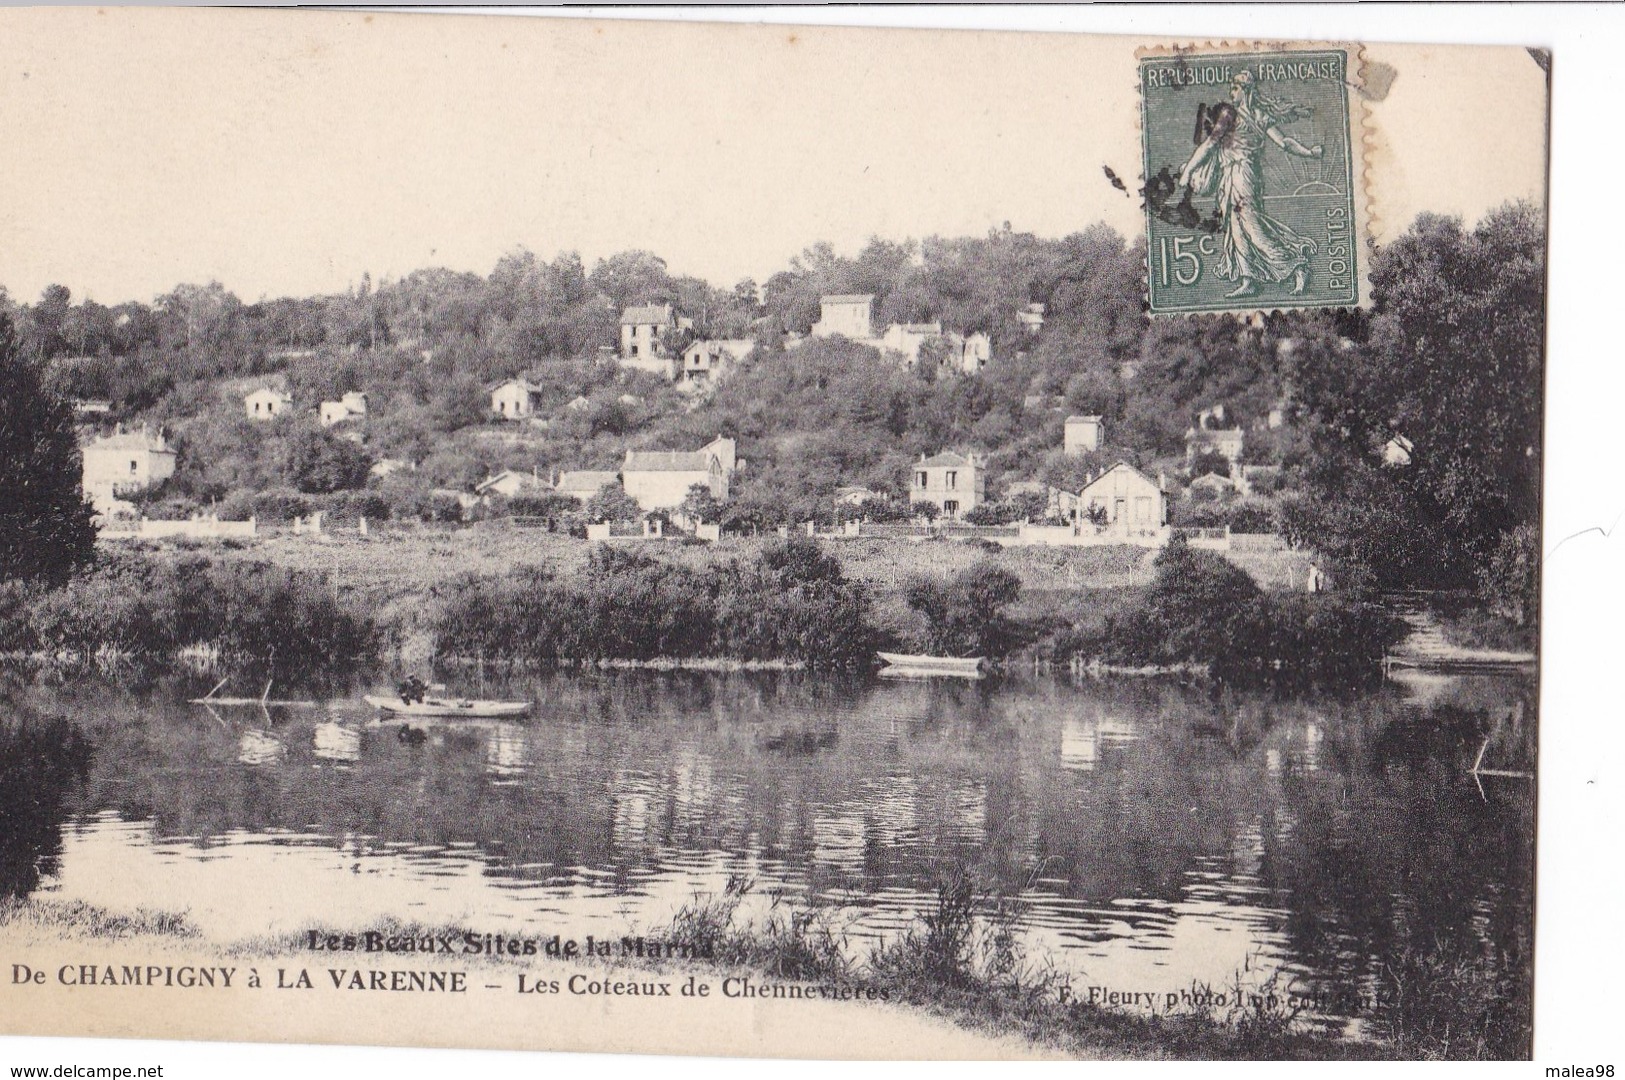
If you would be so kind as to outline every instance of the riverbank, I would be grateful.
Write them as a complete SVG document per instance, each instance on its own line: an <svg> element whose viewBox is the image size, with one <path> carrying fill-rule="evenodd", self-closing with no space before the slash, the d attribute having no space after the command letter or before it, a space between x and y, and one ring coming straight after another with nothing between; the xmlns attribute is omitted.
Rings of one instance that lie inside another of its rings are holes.
<svg viewBox="0 0 1625 1080"><path fill-rule="evenodd" d="M592 545L554 534L510 530L402 531L372 536L274 537L199 553L187 544L110 545L100 565L55 592L10 591L0 595L0 651L112 668L130 660L174 662L217 674L264 669L282 678L378 660L408 669L454 661L540 666L629 665L659 668L868 670L877 651L982 656L1017 667L1057 665L1093 672L1206 672L1223 681L1349 683L1373 679L1405 629L1376 597L1341 593L1303 594L1259 585L1277 575L1176 541L1160 551L1122 548L988 550L956 542L736 539L713 545L678 542Z"/></svg>

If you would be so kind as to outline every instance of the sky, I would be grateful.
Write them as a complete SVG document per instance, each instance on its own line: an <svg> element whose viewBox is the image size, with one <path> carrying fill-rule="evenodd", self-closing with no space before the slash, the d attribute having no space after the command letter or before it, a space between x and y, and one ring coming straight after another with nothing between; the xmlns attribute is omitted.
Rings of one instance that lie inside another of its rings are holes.
<svg viewBox="0 0 1625 1080"><path fill-rule="evenodd" d="M0 281L17 300L32 300L53 281L103 303L151 299L182 282L219 281L245 299L330 292L436 265L488 274L500 255L522 246L545 258L573 249L589 262L629 247L654 251L679 272L727 286L746 276L761 282L818 239L854 255L868 236L980 235L1002 224L1054 238L1103 220L1130 237L1143 229L1138 201L1108 185L1101 166L1133 179L1139 172L1134 39L1083 35L670 24L424 14L67 8L0 12L0 133L11 168L0 170ZM1397 72L1387 98L1370 104L1372 230L1380 239L1403 229L1421 209L1476 217L1512 197L1544 201L1546 77L1523 48L1380 46L1366 54Z"/></svg>

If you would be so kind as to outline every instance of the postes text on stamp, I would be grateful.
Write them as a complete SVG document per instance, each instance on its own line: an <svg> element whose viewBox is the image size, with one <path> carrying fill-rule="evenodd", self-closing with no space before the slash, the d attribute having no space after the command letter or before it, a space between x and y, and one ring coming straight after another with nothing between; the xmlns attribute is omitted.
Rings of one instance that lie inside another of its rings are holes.
<svg viewBox="0 0 1625 1080"><path fill-rule="evenodd" d="M1358 103L1353 78L1359 54L1347 46L1222 52L1178 51L1141 56L1139 68L1148 250L1148 297L1151 314L1254 311L1291 308L1356 306L1364 300L1362 166Z"/></svg>

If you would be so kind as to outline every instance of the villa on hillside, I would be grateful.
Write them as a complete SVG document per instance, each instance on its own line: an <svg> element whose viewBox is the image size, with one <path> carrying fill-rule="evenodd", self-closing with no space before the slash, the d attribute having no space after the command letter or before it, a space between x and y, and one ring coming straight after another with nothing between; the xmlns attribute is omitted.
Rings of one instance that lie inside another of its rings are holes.
<svg viewBox="0 0 1625 1080"><path fill-rule="evenodd" d="M720 436L697 451L627 451L620 475L625 490L645 512L676 509L686 498L693 485L704 486L719 502L729 499L731 478L739 465L735 440Z"/></svg>
<svg viewBox="0 0 1625 1080"><path fill-rule="evenodd" d="M320 403L319 410L320 423L324 426L331 426L367 414L367 394L359 392L347 392L337 401L325 401Z"/></svg>
<svg viewBox="0 0 1625 1080"><path fill-rule="evenodd" d="M534 415L542 406L542 389L521 376L492 384L486 388L490 396L491 412L496 416L507 419L523 418Z"/></svg>
<svg viewBox="0 0 1625 1080"><path fill-rule="evenodd" d="M627 492L645 512L676 509L687 498L690 488L696 485L703 486L720 502L728 499L728 478L717 456L701 451L627 451L622 468L622 478Z"/></svg>
<svg viewBox="0 0 1625 1080"><path fill-rule="evenodd" d="M623 311L620 321L620 348L619 363L623 366L668 378L672 377L672 358L667 356L660 338L665 331L692 328L692 321L676 315L671 304L629 306Z"/></svg>
<svg viewBox="0 0 1625 1080"><path fill-rule="evenodd" d="M676 373L677 389L686 393L697 393L713 387L725 377L734 365L744 360L756 346L752 339L694 340L682 354L681 363Z"/></svg>
<svg viewBox="0 0 1625 1080"><path fill-rule="evenodd" d="M1102 417L1074 415L1067 417L1064 423L1064 436L1063 449L1065 454L1071 456L1099 450Z"/></svg>
<svg viewBox="0 0 1625 1080"><path fill-rule="evenodd" d="M963 455L953 452L944 452L928 458L924 456L913 466L909 494L910 507L926 503L934 504L940 516L953 519L960 518L985 500L985 464L973 454Z"/></svg>
<svg viewBox="0 0 1625 1080"><path fill-rule="evenodd" d="M290 410L294 404L292 396L283 391L268 387L260 387L244 397L245 412L249 419L258 420L269 420Z"/></svg>
<svg viewBox="0 0 1625 1080"><path fill-rule="evenodd" d="M941 322L912 324L890 324L881 337L881 345L884 351L901 355L905 366L912 368L919 362L921 350L927 341L945 336Z"/></svg>
<svg viewBox="0 0 1625 1080"><path fill-rule="evenodd" d="M99 514L106 516L134 511L134 507L124 500L127 496L170 477L176 470L176 452L169 447L162 431L152 436L144 426L140 432L126 432L121 429L114 434L88 442L82 449L82 490Z"/></svg>
<svg viewBox="0 0 1625 1080"><path fill-rule="evenodd" d="M812 336L823 337L839 335L853 340L870 341L875 337L873 330L873 305L875 298L872 294L838 294L821 297L821 318L811 329Z"/></svg>
<svg viewBox="0 0 1625 1080"><path fill-rule="evenodd" d="M1030 303L1016 313L1017 319L1027 334L1036 335L1042 330L1046 312L1046 306L1041 303Z"/></svg>

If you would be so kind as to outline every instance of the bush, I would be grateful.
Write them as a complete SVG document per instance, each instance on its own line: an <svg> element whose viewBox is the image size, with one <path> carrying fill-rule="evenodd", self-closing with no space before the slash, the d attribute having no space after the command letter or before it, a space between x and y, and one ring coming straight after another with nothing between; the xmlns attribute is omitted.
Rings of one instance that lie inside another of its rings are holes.
<svg viewBox="0 0 1625 1080"><path fill-rule="evenodd" d="M253 496L251 503L253 517L262 522L285 522L309 515L313 509L313 503L309 498L296 492L285 490L274 490L257 493Z"/></svg>
<svg viewBox="0 0 1625 1080"><path fill-rule="evenodd" d="M1204 665L1218 678L1239 681L1266 679L1351 681L1374 676L1384 652L1404 635L1404 624L1357 592L1266 595L1243 570L1214 553L1192 549L1183 537L1176 536L1156 559L1156 577L1133 606L1108 614L1102 622L1076 626L1061 639L1075 654L1127 666Z"/></svg>
<svg viewBox="0 0 1625 1080"><path fill-rule="evenodd" d="M962 657L1001 655L1011 650L1016 642L1015 628L1004 609L1018 597L1022 580L1012 572L989 561L982 560L960 572L947 582L924 576L915 576L905 586L904 597L909 607L925 618L925 647L931 654Z"/></svg>
<svg viewBox="0 0 1625 1080"><path fill-rule="evenodd" d="M1491 612L1521 627L1530 626L1538 620L1540 596L1540 531L1536 524L1524 524L1502 533L1488 558L1475 572L1478 597Z"/></svg>
<svg viewBox="0 0 1625 1080"><path fill-rule="evenodd" d="M266 663L275 671L297 675L339 670L355 659L373 654L377 630L366 616L341 604L325 577L251 562L214 563L201 557L188 557L166 564L132 558L110 559L91 573L76 578L64 587L33 597L27 619L35 648L85 661L106 649L161 660L188 646L212 646L227 658Z"/></svg>
<svg viewBox="0 0 1625 1080"><path fill-rule="evenodd" d="M392 508L390 502L380 493L373 491L346 491L333 493L319 500L318 506L332 522L352 524L363 518L373 521L387 520L391 516Z"/></svg>

